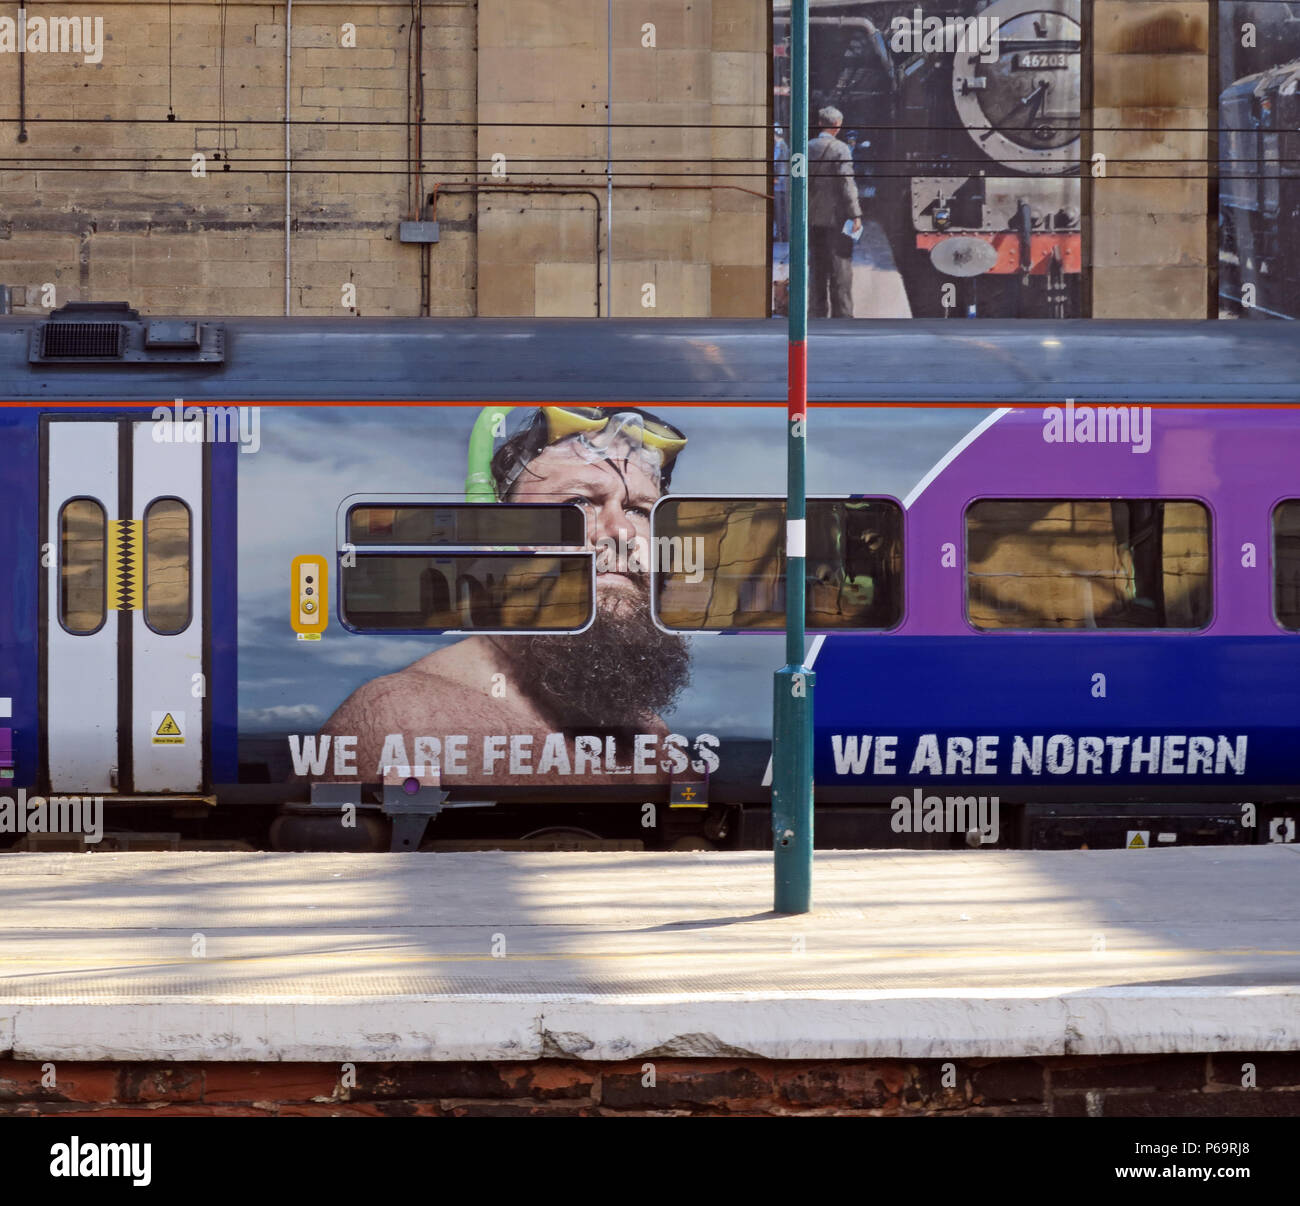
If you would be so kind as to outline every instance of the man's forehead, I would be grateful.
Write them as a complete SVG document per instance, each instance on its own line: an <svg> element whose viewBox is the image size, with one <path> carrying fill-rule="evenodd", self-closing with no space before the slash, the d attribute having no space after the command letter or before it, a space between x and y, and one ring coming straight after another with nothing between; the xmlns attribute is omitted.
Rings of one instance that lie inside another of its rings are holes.
<svg viewBox="0 0 1300 1206"><path fill-rule="evenodd" d="M517 492L551 491L580 485L590 489L606 491L625 489L634 494L646 494L657 497L660 493L658 476L650 471L642 461L640 454L629 449L626 457L614 449L608 458L590 460L582 454L574 440L567 440L546 448L530 461L517 486Z"/></svg>

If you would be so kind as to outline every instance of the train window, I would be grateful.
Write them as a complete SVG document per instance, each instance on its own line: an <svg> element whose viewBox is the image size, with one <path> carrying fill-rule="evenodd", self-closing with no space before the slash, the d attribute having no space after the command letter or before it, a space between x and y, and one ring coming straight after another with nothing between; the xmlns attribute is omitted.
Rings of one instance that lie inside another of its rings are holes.
<svg viewBox="0 0 1300 1206"><path fill-rule="evenodd" d="M191 620L191 577L192 569L191 514L188 506L177 498L159 498L150 503L145 511L143 526L144 548L144 620L152 630L162 635L174 635L186 630Z"/></svg>
<svg viewBox="0 0 1300 1206"><path fill-rule="evenodd" d="M1205 627L1211 618L1210 531L1208 510L1201 502L1144 499L1001 499L976 501L966 510L967 610L970 623L978 629L1196 629Z"/></svg>
<svg viewBox="0 0 1300 1206"><path fill-rule="evenodd" d="M418 504L386 505L368 502L352 507L348 513L348 540L355 545L453 546L473 547L486 545L583 547L586 542L586 522L581 508L573 504Z"/></svg>
<svg viewBox="0 0 1300 1206"><path fill-rule="evenodd" d="M78 635L88 635L99 630L105 622L107 607L107 523L105 510L99 502L88 498L74 498L63 504L59 518L60 559L59 580L59 621L68 632Z"/></svg>
<svg viewBox="0 0 1300 1206"><path fill-rule="evenodd" d="M358 631L420 630L425 631L572 632L585 628L593 615L593 559L589 553L566 554L474 553L443 555L357 553L354 565L342 565L342 615L345 622Z"/></svg>
<svg viewBox="0 0 1300 1206"><path fill-rule="evenodd" d="M660 502L653 513L651 557L657 577L656 614L665 627L678 630L781 629L785 627L786 528L784 499L669 497ZM874 499L809 499L807 513L806 616L809 629L889 629L897 626L902 616L902 508L894 501Z"/></svg>
<svg viewBox="0 0 1300 1206"><path fill-rule="evenodd" d="M1292 630L1300 630L1300 500L1289 500L1278 504L1273 513L1273 563L1275 615L1280 626Z"/></svg>

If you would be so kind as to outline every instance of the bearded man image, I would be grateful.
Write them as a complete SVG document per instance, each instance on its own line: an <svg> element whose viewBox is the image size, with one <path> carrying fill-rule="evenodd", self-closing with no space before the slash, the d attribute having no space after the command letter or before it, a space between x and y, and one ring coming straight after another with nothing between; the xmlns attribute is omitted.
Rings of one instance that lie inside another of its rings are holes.
<svg viewBox="0 0 1300 1206"><path fill-rule="evenodd" d="M323 726L321 735L357 737L356 766L360 781L374 781L406 751L417 777L432 748L444 782L521 784L545 782L665 782L701 756L697 748L666 743L670 733L660 714L670 708L689 680L690 653L686 639L655 626L650 607L651 578L643 559L620 560L597 556L594 619L580 634L476 634L427 655L399 671L370 680L351 694ZM501 503L570 503L583 508L588 548L650 547L650 510L668 488L675 459L687 440L679 431L653 415L628 407L536 408L492 456L491 477Z"/></svg>

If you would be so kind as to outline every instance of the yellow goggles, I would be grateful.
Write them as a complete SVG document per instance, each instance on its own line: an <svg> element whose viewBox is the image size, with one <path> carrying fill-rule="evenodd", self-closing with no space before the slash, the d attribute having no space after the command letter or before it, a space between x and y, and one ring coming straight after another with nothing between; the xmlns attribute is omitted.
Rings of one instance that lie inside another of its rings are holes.
<svg viewBox="0 0 1300 1206"><path fill-rule="evenodd" d="M623 415L632 415L638 418L642 441L646 446L659 451L665 464L670 463L688 442L684 433L664 421L634 409L623 410L595 407L549 406L542 408L546 420L549 445L576 435L591 435L606 429L614 418Z"/></svg>

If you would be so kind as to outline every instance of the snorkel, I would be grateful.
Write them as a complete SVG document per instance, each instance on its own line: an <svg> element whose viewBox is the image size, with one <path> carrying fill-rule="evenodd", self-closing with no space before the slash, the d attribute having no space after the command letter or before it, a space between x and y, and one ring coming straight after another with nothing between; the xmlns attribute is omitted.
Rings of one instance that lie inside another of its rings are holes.
<svg viewBox="0 0 1300 1206"><path fill-rule="evenodd" d="M494 451L494 440L503 428L505 417L515 407L509 406L491 406L483 409L475 421L469 438L465 502L498 502L495 485L491 472L491 463Z"/></svg>

